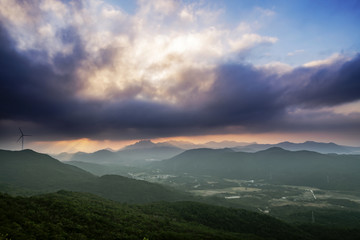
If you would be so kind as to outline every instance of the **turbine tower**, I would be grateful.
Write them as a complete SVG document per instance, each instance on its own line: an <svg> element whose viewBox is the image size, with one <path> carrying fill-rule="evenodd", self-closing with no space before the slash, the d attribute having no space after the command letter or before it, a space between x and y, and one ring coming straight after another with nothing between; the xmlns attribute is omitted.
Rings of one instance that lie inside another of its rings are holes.
<svg viewBox="0 0 360 240"><path fill-rule="evenodd" d="M21 138L22 142L22 151L24 148L24 137L27 136L32 136L30 135L26 135L22 132L21 128L19 128L21 135L17 141L18 142L19 142Z"/></svg>

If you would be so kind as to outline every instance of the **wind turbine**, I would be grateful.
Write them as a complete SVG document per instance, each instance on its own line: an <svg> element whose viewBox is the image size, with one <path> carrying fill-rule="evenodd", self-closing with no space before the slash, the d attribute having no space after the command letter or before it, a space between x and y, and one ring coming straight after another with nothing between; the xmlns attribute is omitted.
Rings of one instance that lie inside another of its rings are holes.
<svg viewBox="0 0 360 240"><path fill-rule="evenodd" d="M21 135L17 141L18 142L19 142L21 138L22 142L22 151L24 148L24 137L27 136L32 136L30 135L26 135L22 132L21 128L19 128Z"/></svg>

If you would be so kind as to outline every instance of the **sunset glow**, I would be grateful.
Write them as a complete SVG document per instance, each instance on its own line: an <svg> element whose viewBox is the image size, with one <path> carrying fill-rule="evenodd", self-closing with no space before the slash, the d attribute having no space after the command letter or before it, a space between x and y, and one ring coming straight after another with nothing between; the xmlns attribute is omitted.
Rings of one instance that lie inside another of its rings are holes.
<svg viewBox="0 0 360 240"><path fill-rule="evenodd" d="M360 6L358 1L225 1L184 1L180 0L128 1L93 0L75 1L45 0L22 1L0 0L0 25L1 83L0 148L18 149L20 145L16 142L19 126L33 136L26 139L26 146L40 151L55 152L95 151L104 148L118 149L142 139L151 139L155 142L171 140L198 142L229 140L243 142L274 143L282 141L300 142L310 140L360 146L360 32L357 25L360 21Z"/></svg>

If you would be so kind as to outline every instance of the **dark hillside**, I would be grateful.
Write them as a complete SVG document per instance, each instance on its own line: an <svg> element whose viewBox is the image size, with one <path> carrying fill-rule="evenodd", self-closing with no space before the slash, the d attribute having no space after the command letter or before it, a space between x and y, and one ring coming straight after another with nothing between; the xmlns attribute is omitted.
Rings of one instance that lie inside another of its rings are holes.
<svg viewBox="0 0 360 240"><path fill-rule="evenodd" d="M143 203L157 201L166 201L187 200L191 197L184 193L161 185L114 175L107 175L100 177L95 176L81 169L71 165L65 164L44 154L37 153L30 150L22 151L0 151L0 191L11 193L16 193L29 195L32 191L33 194L57 191L61 189L83 192L90 192L106 198L122 202Z"/></svg>
<svg viewBox="0 0 360 240"><path fill-rule="evenodd" d="M324 154L308 151L289 151L276 147L254 153L234 152L228 149L222 149L218 150L210 149L201 149L189 150L170 159L152 164L152 167L170 173L188 173L194 175L207 175L224 178L264 180L272 183L281 184L310 186L328 189L355 190L360 189L360 155L348 155Z"/></svg>
<svg viewBox="0 0 360 240"><path fill-rule="evenodd" d="M35 190L52 191L58 190L64 188L70 188L77 187L76 185L88 183L95 180L95 176L77 167L65 164L47 155L38 153L31 150L15 151L8 151L0 150L0 182L8 183L16 186Z"/></svg>

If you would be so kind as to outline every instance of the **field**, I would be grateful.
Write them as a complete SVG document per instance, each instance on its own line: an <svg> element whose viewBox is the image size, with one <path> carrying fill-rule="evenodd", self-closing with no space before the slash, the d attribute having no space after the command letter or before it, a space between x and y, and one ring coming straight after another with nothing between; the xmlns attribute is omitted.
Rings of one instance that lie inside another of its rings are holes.
<svg viewBox="0 0 360 240"><path fill-rule="evenodd" d="M315 221L322 221L317 219L317 212L336 212L340 213L351 212L360 214L360 191L346 191L328 190L305 186L281 185L272 184L264 180L238 179L215 178L210 176L192 176L188 174L174 175L161 174L158 172L142 171L135 173L130 173L133 177L167 185L189 192L203 199L207 199L213 203L221 205L244 208L277 217L284 220L303 223L311 223ZM304 213L307 213L308 217L303 217Z"/></svg>

